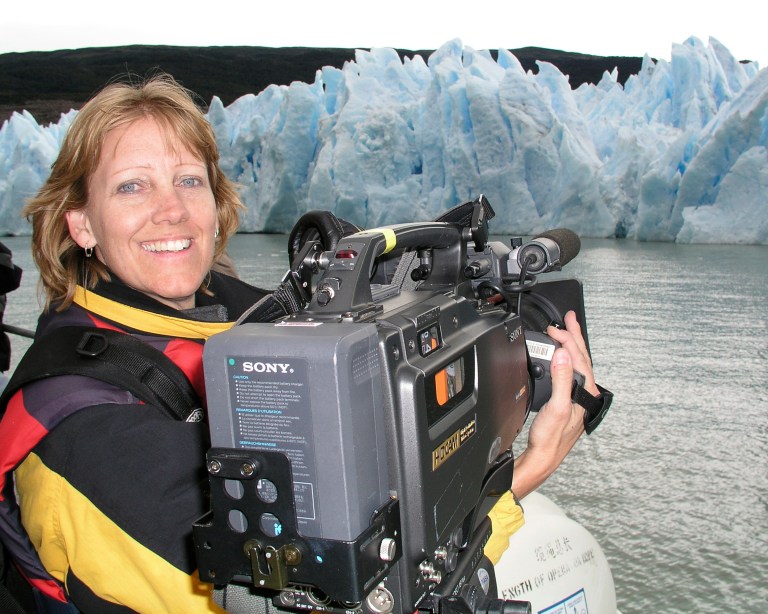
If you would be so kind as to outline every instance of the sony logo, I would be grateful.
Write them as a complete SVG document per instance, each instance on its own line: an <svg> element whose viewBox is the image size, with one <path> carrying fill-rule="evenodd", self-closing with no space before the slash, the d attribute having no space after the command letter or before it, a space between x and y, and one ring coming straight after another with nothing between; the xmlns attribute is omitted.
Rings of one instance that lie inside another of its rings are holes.
<svg viewBox="0 0 768 614"><path fill-rule="evenodd" d="M270 373L278 373L287 374L291 372L290 367L290 363L282 363L252 362L246 361L242 363L243 372Z"/></svg>
<svg viewBox="0 0 768 614"><path fill-rule="evenodd" d="M522 326L518 326L518 327L507 335L508 339L510 342L514 342L522 333Z"/></svg>

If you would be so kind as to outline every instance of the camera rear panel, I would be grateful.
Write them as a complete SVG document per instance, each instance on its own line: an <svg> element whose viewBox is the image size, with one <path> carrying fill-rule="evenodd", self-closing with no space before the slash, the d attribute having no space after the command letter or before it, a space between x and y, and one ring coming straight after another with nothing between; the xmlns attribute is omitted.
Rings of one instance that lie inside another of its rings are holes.
<svg viewBox="0 0 768 614"><path fill-rule="evenodd" d="M246 324L211 338L204 353L212 447L266 450L284 453L291 459L299 530L304 536L353 541L369 524L372 514L388 500L387 452L384 427L385 419L376 327L372 324L293 322L289 324Z"/></svg>

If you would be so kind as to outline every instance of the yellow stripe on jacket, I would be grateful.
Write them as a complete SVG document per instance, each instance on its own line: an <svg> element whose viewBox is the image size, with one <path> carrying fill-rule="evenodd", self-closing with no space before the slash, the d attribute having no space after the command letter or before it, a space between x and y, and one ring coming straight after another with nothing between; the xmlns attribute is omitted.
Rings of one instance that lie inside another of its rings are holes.
<svg viewBox="0 0 768 614"><path fill-rule="evenodd" d="M45 567L52 576L65 584L69 569L79 578L87 578L89 587L99 597L110 602L126 606L138 612L161 612L187 614L224 612L211 600L211 586L200 581L196 573L190 575L177 568L132 538L93 505L91 501L55 472L49 469L36 454L31 453L17 469L15 475L22 512L22 522ZM132 578L141 578L141 583L130 582Z"/></svg>
<svg viewBox="0 0 768 614"><path fill-rule="evenodd" d="M126 305L101 296L77 285L74 295L74 302L94 314L129 327L140 330L146 333L172 337L179 337L193 339L208 339L211 335L225 331L232 327L235 322L204 322L155 313Z"/></svg>

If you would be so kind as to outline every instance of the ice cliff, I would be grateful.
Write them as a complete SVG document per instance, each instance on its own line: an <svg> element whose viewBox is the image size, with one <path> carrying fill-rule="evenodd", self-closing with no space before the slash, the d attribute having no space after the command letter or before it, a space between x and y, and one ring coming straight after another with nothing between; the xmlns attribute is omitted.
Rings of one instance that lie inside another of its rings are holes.
<svg viewBox="0 0 768 614"><path fill-rule="evenodd" d="M221 148L223 169L239 184L248 210L241 228L245 231L288 232L299 215L310 209L327 209L364 227L434 218L447 208L484 192L496 210L493 233L533 234L553 227L568 227L585 237L623 237L651 241L768 244L768 70L738 62L719 41L691 39L672 46L671 61L644 58L641 70L621 85L615 72L605 73L600 83L571 88L567 77L551 64L539 63L537 73L527 72L510 52L501 49L495 61L489 52L464 47L458 39L445 44L425 62L418 56L402 61L393 49L362 51L341 69L322 68L313 82L269 87L258 94L245 95L226 107L215 97L207 111ZM29 225L18 216L23 203L43 183L65 131L77 112L72 111L55 124L40 126L29 113L16 114L0 128L0 234L29 234Z"/></svg>

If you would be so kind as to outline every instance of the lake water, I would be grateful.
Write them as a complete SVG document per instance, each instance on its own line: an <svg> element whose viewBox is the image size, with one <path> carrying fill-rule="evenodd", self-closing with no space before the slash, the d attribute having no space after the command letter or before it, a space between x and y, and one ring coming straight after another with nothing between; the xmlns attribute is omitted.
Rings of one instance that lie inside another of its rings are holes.
<svg viewBox="0 0 768 614"><path fill-rule="evenodd" d="M580 254L564 271L584 282L589 334L597 380L616 394L613 407L602 426L579 445L542 490L594 534L611 564L621 613L682 613L768 612L768 247L652 244L610 240L584 240ZM287 268L286 237L279 235L237 235L230 248L242 279L267 287L275 286ZM3 238L25 271L22 288L9 296L5 323L33 329L37 313L36 280L27 238ZM16 360L29 342L13 336Z"/></svg>

